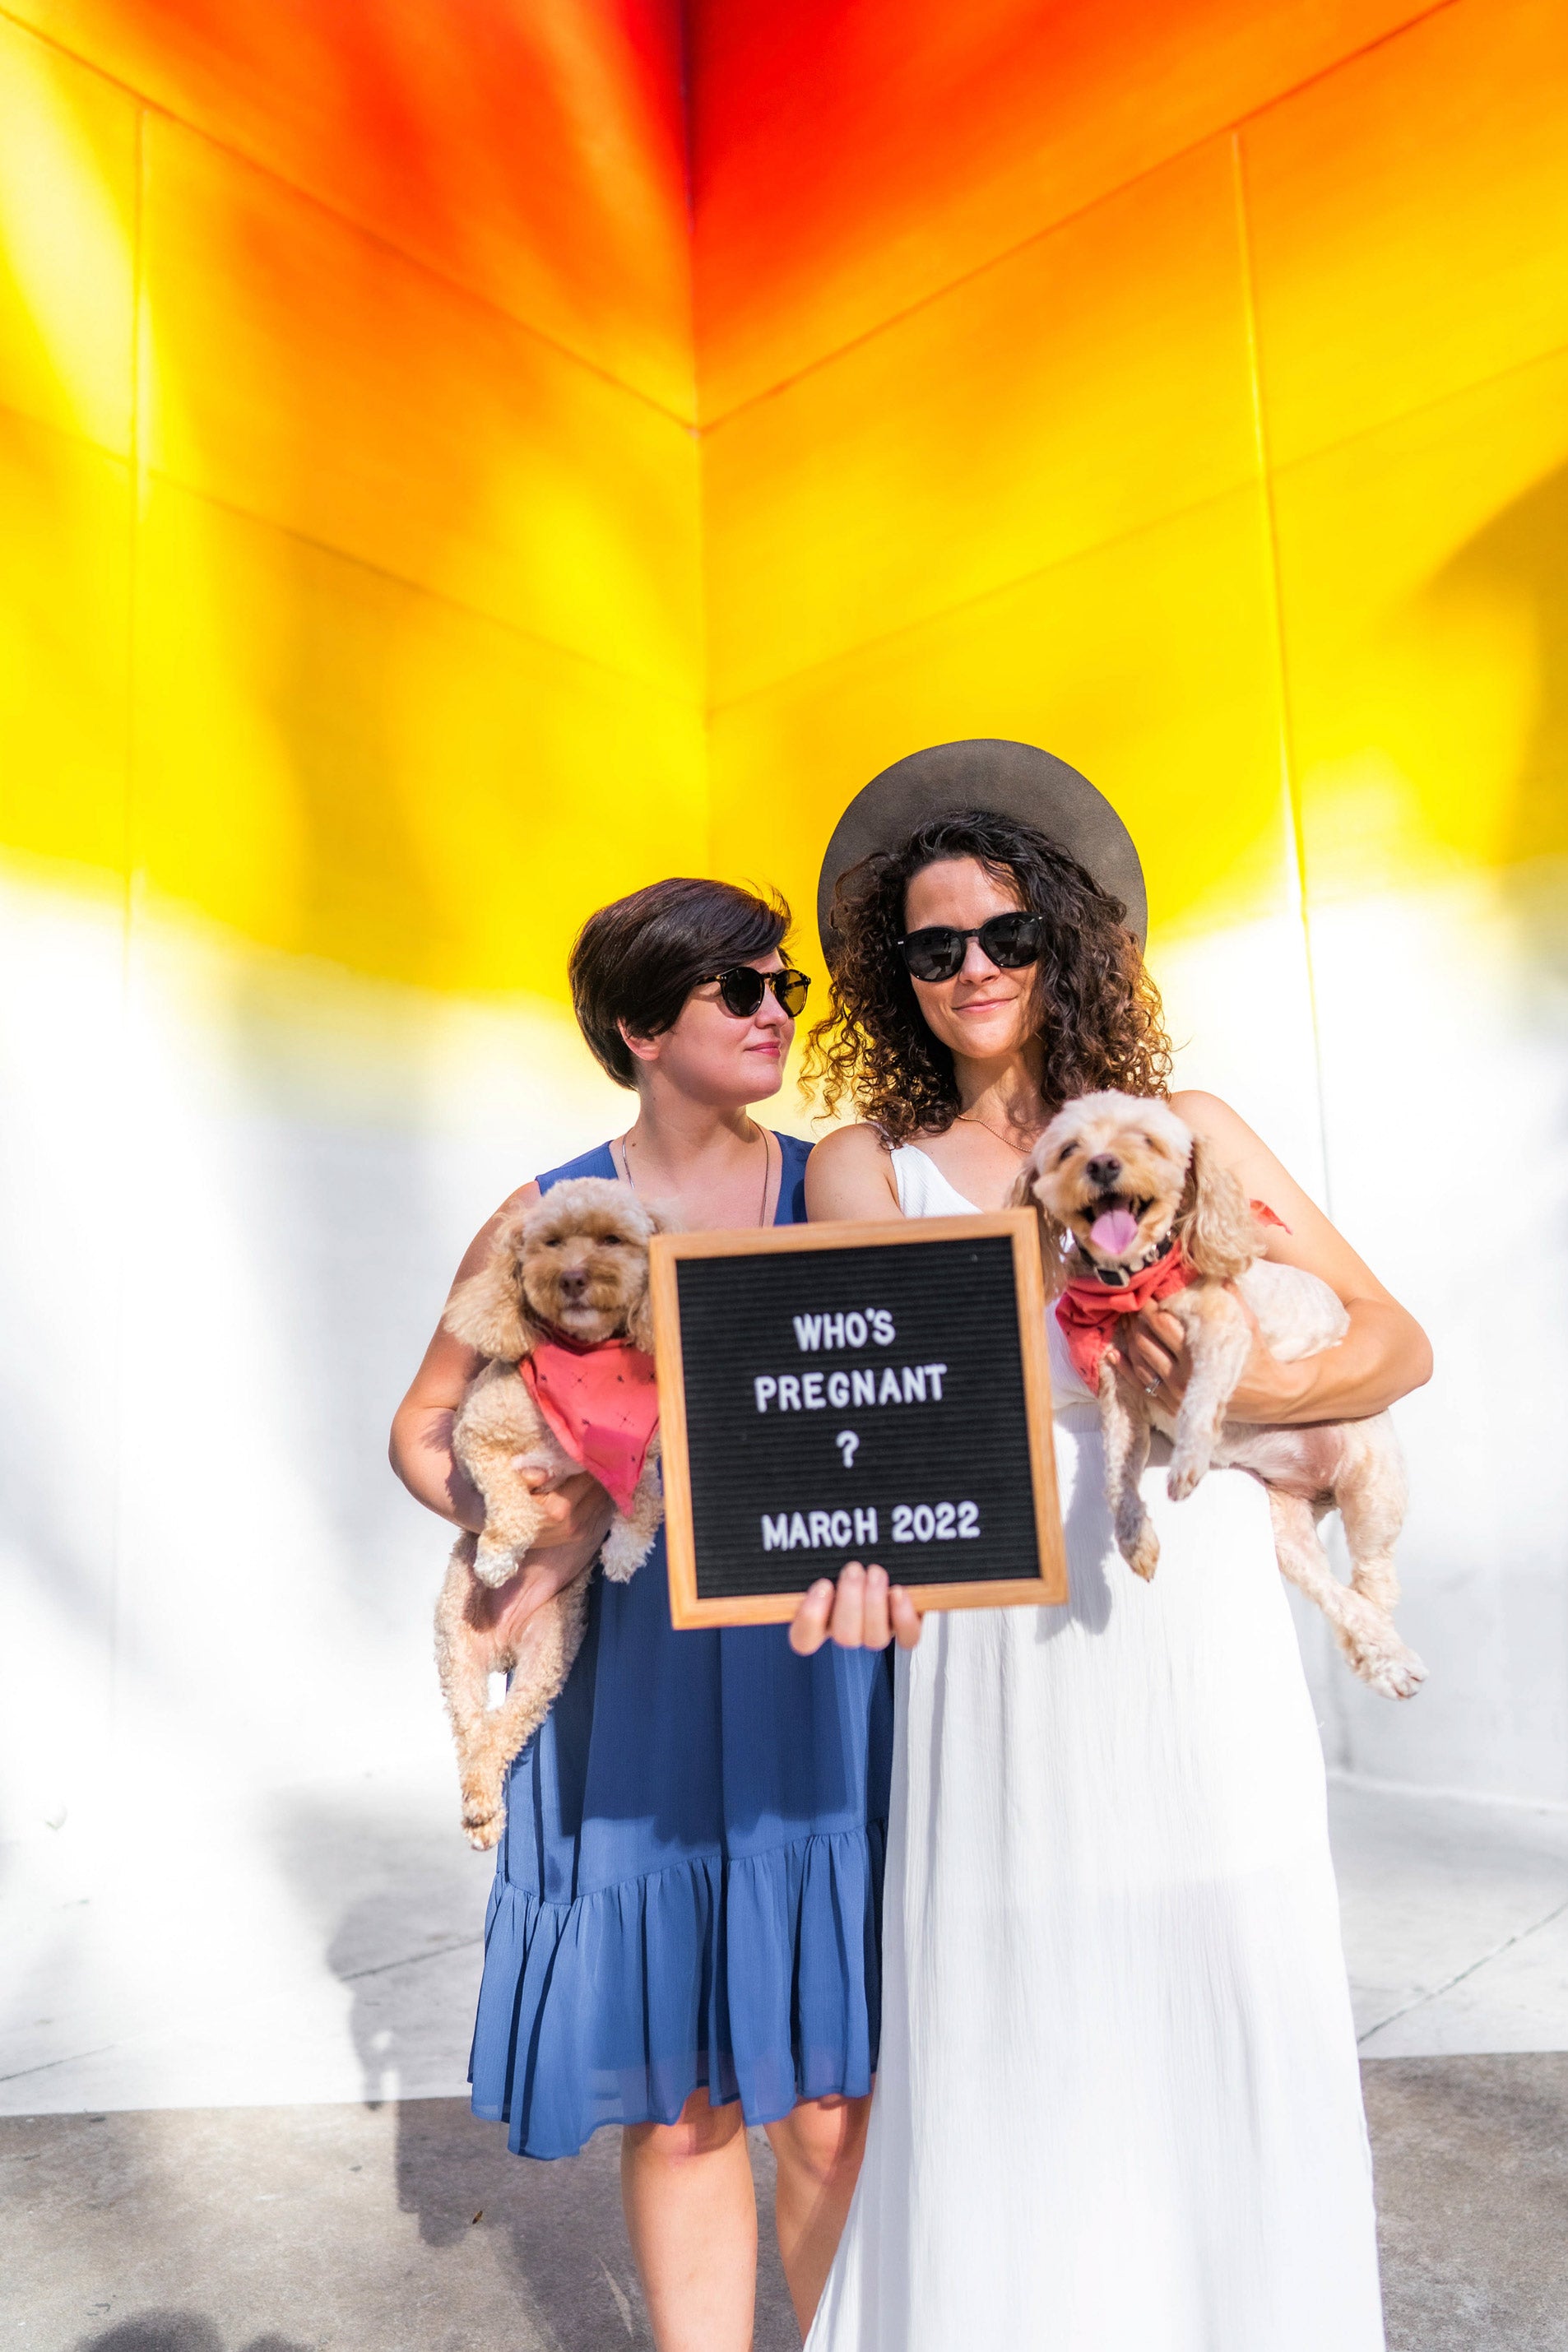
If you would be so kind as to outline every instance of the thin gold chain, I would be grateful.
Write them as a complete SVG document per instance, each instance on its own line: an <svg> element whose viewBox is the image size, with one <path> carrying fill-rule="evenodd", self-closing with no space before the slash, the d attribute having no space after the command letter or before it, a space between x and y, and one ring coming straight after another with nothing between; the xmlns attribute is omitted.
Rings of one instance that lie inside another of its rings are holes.
<svg viewBox="0 0 1568 2352"><path fill-rule="evenodd" d="M976 1124L1020 1158L1025 1157L1048 1121L1042 1121L1028 1143L1021 1148L974 1113L958 1115L955 1123L968 1123Z"/></svg>

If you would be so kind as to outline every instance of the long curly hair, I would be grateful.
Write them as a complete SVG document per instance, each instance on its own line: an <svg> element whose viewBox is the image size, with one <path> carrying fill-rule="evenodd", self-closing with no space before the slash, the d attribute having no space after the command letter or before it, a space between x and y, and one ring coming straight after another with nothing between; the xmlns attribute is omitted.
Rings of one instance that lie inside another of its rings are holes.
<svg viewBox="0 0 1568 2352"><path fill-rule="evenodd" d="M1160 998L1125 923L1126 910L1079 863L1037 829L1017 820L972 808L926 821L893 854L876 853L841 878L835 895L830 1010L811 1032L802 1085L820 1087L826 1116L846 1099L891 1146L950 1126L962 1109L951 1054L926 1025L897 943L904 933L907 885L917 871L942 860L972 857L1046 923L1045 949L1032 971L1034 1021L1042 1049L1041 1089L1049 1108L1102 1087L1163 1097L1173 1062Z"/></svg>

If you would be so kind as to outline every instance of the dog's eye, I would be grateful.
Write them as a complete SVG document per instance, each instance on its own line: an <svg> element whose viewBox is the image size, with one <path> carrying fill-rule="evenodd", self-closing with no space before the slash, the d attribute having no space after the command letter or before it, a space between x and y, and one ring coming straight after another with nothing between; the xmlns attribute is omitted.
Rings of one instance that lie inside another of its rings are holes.
<svg viewBox="0 0 1568 2352"><path fill-rule="evenodd" d="M1060 1151L1057 1164L1060 1167L1065 1165L1073 1155L1077 1148L1076 1144L1069 1143Z"/></svg>
<svg viewBox="0 0 1568 2352"><path fill-rule="evenodd" d="M613 1234L605 1234L599 1237L602 1245L614 1246L622 1246L622 1236Z"/></svg>

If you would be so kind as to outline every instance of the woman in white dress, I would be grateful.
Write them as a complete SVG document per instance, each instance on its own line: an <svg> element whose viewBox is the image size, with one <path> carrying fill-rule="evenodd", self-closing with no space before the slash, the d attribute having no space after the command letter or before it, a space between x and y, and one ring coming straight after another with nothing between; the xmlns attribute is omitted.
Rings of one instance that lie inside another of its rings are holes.
<svg viewBox="0 0 1568 2352"><path fill-rule="evenodd" d="M1373 2352L1383 2341L1370 2164L1327 1833L1321 1752L1259 1486L1244 1472L1215 1470L1188 1502L1169 1504L1159 1461L1143 1484L1163 1550L1149 1586L1121 1563L1109 1528L1097 1409L1050 1320L1056 1440L1072 1595L1064 1608L942 1612L924 1624L877 1565L813 1589L793 1629L795 1643L901 1643L884 1916L884 2019L879 2071L861 2181L808 2345L816 2352ZM868 1117L821 1143L807 1171L808 1213L818 1220L944 1214L1002 1204L1035 1138L1060 1101L1101 1084L1161 1092L1165 1041L1122 904L1037 830L974 810L924 824L837 914L837 1028L826 1042L828 1073ZM1269 1254L1322 1275L1350 1307L1351 1331L1334 1351L1287 1367L1258 1349L1235 1402L1237 1418L1301 1423L1377 1412L1428 1376L1425 1339L1248 1127L1211 1096L1177 1094L1174 1109L1286 1223ZM1176 1396L1186 1373L1177 1326L1156 1314L1128 1347L1141 1377ZM942 929L963 934L952 978L915 978L943 960L909 939Z"/></svg>

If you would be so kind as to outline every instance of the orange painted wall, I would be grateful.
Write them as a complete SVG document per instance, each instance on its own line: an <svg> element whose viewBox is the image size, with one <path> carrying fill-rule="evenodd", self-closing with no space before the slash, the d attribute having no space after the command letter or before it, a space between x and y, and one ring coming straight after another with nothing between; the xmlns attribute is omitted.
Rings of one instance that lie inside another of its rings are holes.
<svg viewBox="0 0 1568 2352"><path fill-rule="evenodd" d="M1365 0L1265 9L1244 0L1188 0L1118 11L1004 0L960 12L907 0L698 10L694 87L697 307L704 453L712 772L720 861L761 855L799 895L844 791L902 750L946 733L1014 731L1051 742L1116 794L1149 856L1157 926L1188 930L1348 887L1564 847L1561 721L1531 719L1545 664L1522 641L1562 608L1554 557L1568 321L1568 49L1549 4ZM1352 748L1369 728L1402 766L1397 806Z"/></svg>

